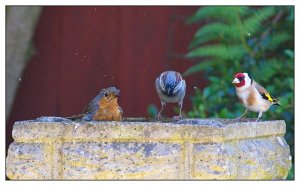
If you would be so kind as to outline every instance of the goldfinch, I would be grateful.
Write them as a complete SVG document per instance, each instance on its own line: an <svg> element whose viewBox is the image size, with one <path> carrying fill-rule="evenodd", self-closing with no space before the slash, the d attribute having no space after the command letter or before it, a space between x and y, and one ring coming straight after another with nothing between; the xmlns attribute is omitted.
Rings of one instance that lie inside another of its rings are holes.
<svg viewBox="0 0 300 186"><path fill-rule="evenodd" d="M266 90L266 89L254 81L252 77L247 73L238 73L234 76L234 80L231 82L235 85L236 89L236 93L240 102L244 105L246 109L244 113L239 117L237 119L243 118L246 114L247 114L248 110L259 113L257 118L255 122L257 122L260 118L262 116L263 112L265 112L269 109L271 105L276 105L280 106L279 101L279 99L273 98Z"/></svg>

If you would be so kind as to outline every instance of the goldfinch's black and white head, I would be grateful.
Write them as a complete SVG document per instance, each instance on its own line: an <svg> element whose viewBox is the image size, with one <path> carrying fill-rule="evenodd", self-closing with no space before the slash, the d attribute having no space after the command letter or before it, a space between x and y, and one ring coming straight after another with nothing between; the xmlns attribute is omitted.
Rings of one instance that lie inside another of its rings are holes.
<svg viewBox="0 0 300 186"><path fill-rule="evenodd" d="M237 73L236 75L235 73L234 80L232 82L235 86L237 89L241 90L249 88L253 82L253 80L251 76L247 73Z"/></svg>

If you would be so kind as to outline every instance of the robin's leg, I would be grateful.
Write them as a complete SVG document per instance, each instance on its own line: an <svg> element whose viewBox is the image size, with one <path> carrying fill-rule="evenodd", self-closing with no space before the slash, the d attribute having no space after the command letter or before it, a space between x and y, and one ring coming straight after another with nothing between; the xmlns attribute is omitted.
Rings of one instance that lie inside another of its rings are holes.
<svg viewBox="0 0 300 186"><path fill-rule="evenodd" d="M235 119L238 120L245 117L247 115L248 111L247 107L245 111L241 116L240 116L237 118Z"/></svg>
<svg viewBox="0 0 300 186"><path fill-rule="evenodd" d="M261 110L258 115L258 117L255 122L257 122L259 120L263 113Z"/></svg>
<svg viewBox="0 0 300 186"><path fill-rule="evenodd" d="M118 111L116 114L115 121L122 121L122 116L120 112Z"/></svg>
<svg viewBox="0 0 300 186"><path fill-rule="evenodd" d="M164 109L166 107L166 103L162 101L161 100L161 105L162 105L161 109L158 114L157 113L156 119L161 119L162 118L161 113Z"/></svg>

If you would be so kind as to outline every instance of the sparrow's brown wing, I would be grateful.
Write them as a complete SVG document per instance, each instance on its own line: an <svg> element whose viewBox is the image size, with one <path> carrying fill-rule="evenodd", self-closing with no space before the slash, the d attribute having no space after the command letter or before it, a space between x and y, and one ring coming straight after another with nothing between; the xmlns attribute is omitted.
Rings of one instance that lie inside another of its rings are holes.
<svg viewBox="0 0 300 186"><path fill-rule="evenodd" d="M268 93L266 89L256 82L253 82L254 87L256 88L261 95L263 99L267 100L271 102L274 102L273 97Z"/></svg>

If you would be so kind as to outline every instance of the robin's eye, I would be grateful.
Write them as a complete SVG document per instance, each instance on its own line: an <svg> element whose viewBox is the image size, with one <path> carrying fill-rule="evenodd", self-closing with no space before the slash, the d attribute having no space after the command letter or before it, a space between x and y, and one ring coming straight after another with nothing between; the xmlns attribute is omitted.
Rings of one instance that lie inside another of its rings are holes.
<svg viewBox="0 0 300 186"><path fill-rule="evenodd" d="M106 96L104 97L108 97L108 93L103 94Z"/></svg>

